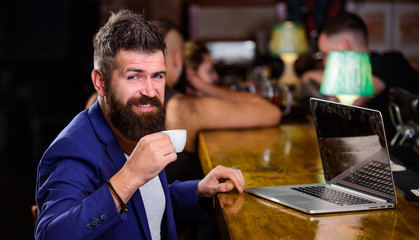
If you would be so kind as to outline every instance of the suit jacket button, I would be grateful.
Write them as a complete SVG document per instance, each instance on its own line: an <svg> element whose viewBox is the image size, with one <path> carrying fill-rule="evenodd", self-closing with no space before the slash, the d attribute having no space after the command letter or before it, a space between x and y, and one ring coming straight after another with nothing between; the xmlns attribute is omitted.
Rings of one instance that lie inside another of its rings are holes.
<svg viewBox="0 0 419 240"><path fill-rule="evenodd" d="M91 223L87 224L87 229L91 230L93 227Z"/></svg>
<svg viewBox="0 0 419 240"><path fill-rule="evenodd" d="M103 221L107 219L107 215L106 214L102 214L100 217L101 220Z"/></svg>

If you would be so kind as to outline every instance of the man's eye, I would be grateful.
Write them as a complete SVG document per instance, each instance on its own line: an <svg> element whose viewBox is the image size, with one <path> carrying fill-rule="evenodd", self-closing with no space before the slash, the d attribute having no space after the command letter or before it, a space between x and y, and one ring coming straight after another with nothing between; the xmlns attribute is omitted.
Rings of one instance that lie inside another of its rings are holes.
<svg viewBox="0 0 419 240"><path fill-rule="evenodd" d="M138 76L134 75L135 76L128 76L128 79L138 79Z"/></svg>
<svg viewBox="0 0 419 240"><path fill-rule="evenodd" d="M162 74L157 74L153 76L153 78L162 79L164 78L164 75Z"/></svg>

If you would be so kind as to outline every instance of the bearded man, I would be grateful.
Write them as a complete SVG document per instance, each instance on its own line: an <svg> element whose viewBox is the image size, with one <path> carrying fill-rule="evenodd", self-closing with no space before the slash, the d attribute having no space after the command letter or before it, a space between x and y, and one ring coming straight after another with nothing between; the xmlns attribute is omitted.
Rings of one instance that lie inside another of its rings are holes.
<svg viewBox="0 0 419 240"><path fill-rule="evenodd" d="M169 186L163 169L177 158L175 149L168 135L160 131L164 128L165 110L163 103L166 73L165 62L165 53L166 47L156 27L142 17L125 10L112 15L106 24L99 30L94 39L94 69L91 75L93 84L98 94L98 99L90 108L77 115L72 121L57 137L46 151L39 164L37 176L36 199L38 210L38 217L35 228L35 239L177 239L174 216L203 214L198 199L211 197L218 193L232 190L234 184L238 191L242 192L244 188L243 176L239 170L219 166L215 168L201 181L175 182ZM233 184L224 182L231 179Z"/></svg>

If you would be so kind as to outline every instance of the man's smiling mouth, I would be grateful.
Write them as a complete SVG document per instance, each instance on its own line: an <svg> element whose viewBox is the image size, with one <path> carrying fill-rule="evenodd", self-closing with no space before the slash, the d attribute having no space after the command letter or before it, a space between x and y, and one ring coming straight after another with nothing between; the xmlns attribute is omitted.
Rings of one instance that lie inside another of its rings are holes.
<svg viewBox="0 0 419 240"><path fill-rule="evenodd" d="M142 111L145 112L152 111L154 107L154 105L150 104L141 104L137 105L134 105Z"/></svg>

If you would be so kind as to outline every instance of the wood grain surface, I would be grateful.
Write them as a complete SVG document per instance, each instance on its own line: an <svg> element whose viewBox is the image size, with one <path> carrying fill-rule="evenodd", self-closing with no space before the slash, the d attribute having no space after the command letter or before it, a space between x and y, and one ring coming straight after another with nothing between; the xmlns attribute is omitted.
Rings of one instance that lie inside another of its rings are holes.
<svg viewBox="0 0 419 240"><path fill-rule="evenodd" d="M218 194L216 198L216 208L217 220L224 239L419 239L419 202L407 202L402 195L398 195L398 202L395 209L367 211L333 214L309 215L246 193L233 192ZM199 153L201 164L205 174L218 165L239 168L244 175L246 187L251 187L324 182L320 157L313 123L309 119L305 121L283 123L277 127L267 128L207 131L200 133L199 140Z"/></svg>

